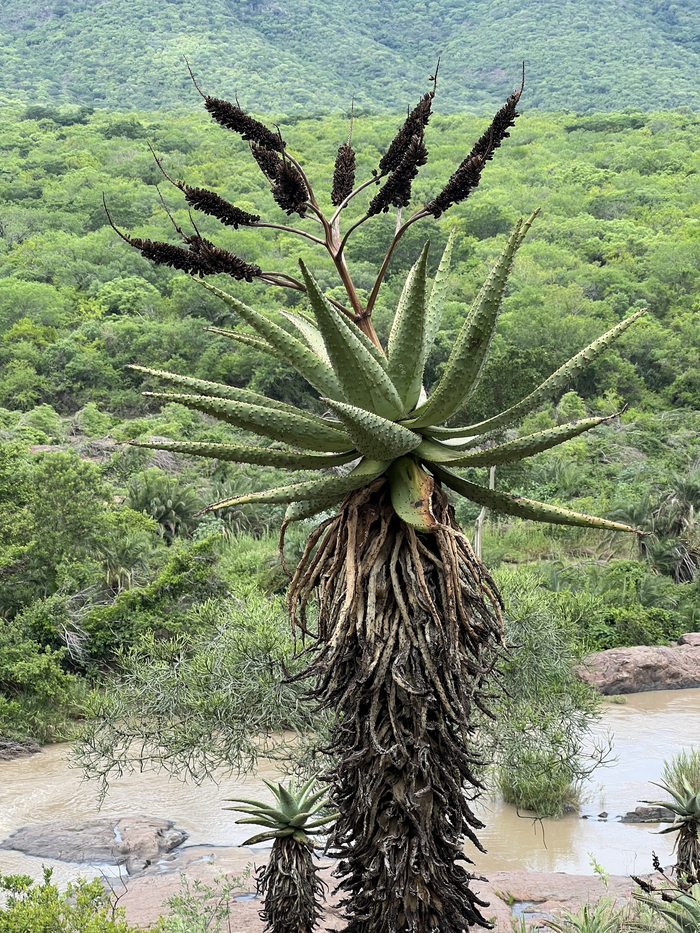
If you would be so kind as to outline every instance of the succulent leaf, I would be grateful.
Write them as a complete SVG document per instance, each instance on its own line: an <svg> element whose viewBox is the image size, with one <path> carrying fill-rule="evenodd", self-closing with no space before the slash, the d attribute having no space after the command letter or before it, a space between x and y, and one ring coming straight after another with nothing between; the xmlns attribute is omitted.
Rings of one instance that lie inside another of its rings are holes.
<svg viewBox="0 0 700 933"><path fill-rule="evenodd" d="M213 443L185 442L141 442L131 441L131 446L157 450L163 450L225 461L299 470L325 469L350 462L359 456L357 451L340 454L308 454L271 448Z"/></svg>
<svg viewBox="0 0 700 933"><path fill-rule="evenodd" d="M452 228L443 255L439 264L427 304L427 310L426 333L425 337L426 357L433 345L441 324L444 305L448 289L451 258L455 235L455 228Z"/></svg>
<svg viewBox="0 0 700 933"><path fill-rule="evenodd" d="M292 413L247 403L201 396L194 396L171 393L148 392L144 395L178 403L189 408L200 411L244 429L302 449L341 452L351 450L352 444L343 430L332 426L330 422L319 423L314 417L308 417L298 409Z"/></svg>
<svg viewBox="0 0 700 933"><path fill-rule="evenodd" d="M636 530L626 525L557 507L522 497L496 491L467 481L448 470L431 463L430 468L434 475L448 487L466 498L490 509L530 520L554 524L571 525L614 531L635 532Z"/></svg>
<svg viewBox="0 0 700 933"><path fill-rule="evenodd" d="M283 504L304 500L321 500L324 495L328 495L330 503L336 502L346 494L367 484L384 473L391 461L381 461L363 460L355 470L343 477L327 477L265 491L234 497L209 505L202 511L206 512L254 502L261 503Z"/></svg>
<svg viewBox="0 0 700 933"><path fill-rule="evenodd" d="M427 353L426 331L427 327L426 277L427 273L427 261L430 242L428 239L418 260L410 270L399 300L388 342L388 374L407 410L412 410L418 402L422 385L423 372Z"/></svg>
<svg viewBox="0 0 700 933"><path fill-rule="evenodd" d="M298 408L283 402L275 400L249 390L203 380L161 370L134 365L128 367L149 374L168 382L195 390L200 395L232 400L251 404L295 415L300 413L306 418L314 421L323 427L325 423L323 418L310 412L302 411Z"/></svg>
<svg viewBox="0 0 700 933"><path fill-rule="evenodd" d="M431 502L434 485L434 479L422 470L414 458L408 455L394 461L387 472L390 483L390 492L393 508L401 519L420 531L426 532L434 529L436 521L431 509Z"/></svg>
<svg viewBox="0 0 700 933"><path fill-rule="evenodd" d="M215 327L206 327L206 331L227 337L246 346L280 360L285 361L282 354L261 337L227 329Z"/></svg>
<svg viewBox="0 0 700 933"><path fill-rule="evenodd" d="M343 397L340 387L332 369L305 345L267 317L244 304L234 297L205 281L197 280L204 287L220 298L230 307L265 340L271 344L282 356L290 364L313 386L323 395L339 399Z"/></svg>
<svg viewBox="0 0 700 933"><path fill-rule="evenodd" d="M518 461L563 443L601 424L611 420L615 415L610 416L585 419L523 437L483 450L461 453L430 442L424 442L417 448L416 454L429 463L433 461L454 467L466 467L489 466Z"/></svg>
<svg viewBox="0 0 700 933"><path fill-rule="evenodd" d="M405 411L399 395L384 369L367 347L345 323L324 296L314 278L301 261L301 267L310 300L331 361L347 402L391 420L405 417ZM322 393L329 397L338 398L331 393Z"/></svg>
<svg viewBox="0 0 700 933"><path fill-rule="evenodd" d="M527 397L502 413L478 423L458 428L441 428L436 425L431 427L429 433L436 438L459 438L485 434L508 426L520 420L543 402L554 396L575 379L596 359L633 323L646 312L646 308L636 312L612 328L567 362Z"/></svg>
<svg viewBox="0 0 700 933"><path fill-rule="evenodd" d="M437 387L425 404L415 412L410 424L417 427L440 423L457 413L464 405L476 387L481 374L496 326L502 297L518 244L523 223L518 221L498 261L481 290L461 329L445 367L444 373Z"/></svg>
<svg viewBox="0 0 700 933"><path fill-rule="evenodd" d="M337 414L353 444L362 454L375 460L391 460L409 452L420 444L421 436L395 423L364 409L326 399L327 404Z"/></svg>
<svg viewBox="0 0 700 933"><path fill-rule="evenodd" d="M316 496L307 500L300 500L289 504L285 513L285 522L289 523L301 521L312 517L331 508L341 502L344 497L345 493L339 493L335 495L327 494Z"/></svg>
<svg viewBox="0 0 700 933"><path fill-rule="evenodd" d="M304 337L311 350L327 365L331 366L330 360L320 331L311 323L304 318L298 315L280 308L279 313L292 323L300 332Z"/></svg>

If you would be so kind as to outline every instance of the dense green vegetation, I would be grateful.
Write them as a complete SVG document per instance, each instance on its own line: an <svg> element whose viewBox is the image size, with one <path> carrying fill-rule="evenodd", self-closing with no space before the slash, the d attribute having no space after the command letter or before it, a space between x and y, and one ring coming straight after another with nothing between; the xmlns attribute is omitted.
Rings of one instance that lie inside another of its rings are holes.
<svg viewBox="0 0 700 933"><path fill-rule="evenodd" d="M147 263L106 225L101 199L103 190L116 223L137 235L176 240L155 188L157 182L179 223L190 223L179 193L166 184L146 146L150 138L172 176L209 186L272 223L285 221L244 145L197 114L113 114L7 108L0 138L3 158L0 185L0 528L1 536L0 733L43 738L66 735L85 684L122 651L141 650L142 638L198 634L203 609L252 579L263 594L278 591L285 581L269 531L280 518L279 510L246 506L214 518L194 515L207 500L276 484L274 471L199 462L179 455L147 453L123 446L131 438L222 439L238 434L178 405L159 405L140 394L144 378L124 367L132 361L250 387L307 409L322 410L309 388L281 364L202 329L233 321L191 278ZM515 218L541 204L544 211L519 254L492 353L470 415L489 415L525 394L579 348L638 306L651 313L562 398L527 421L530 431L587 413L610 413L630 404L619 419L525 465L498 468L497 485L584 511L630 520L653 533L639 552L634 541L573 529L550 529L497 519L487 524L483 551L490 565L529 564L533 578L570 619L582 649L668 641L695 627L700 613L697 584L698 428L700 403L698 137L696 118L684 112L634 113L589 117L526 114L488 172L487 183L441 222L414 226L400 243L374 315L383 338L405 273L430 234L432 270L453 223L458 230L444 327L428 369L431 380L439 375L465 310ZM204 219L201 228L251 262L292 272L298 256L307 257L328 289L338 284L312 245L275 230L218 231ZM473 117L435 115L427 129L427 145L438 153L413 186L418 201L438 190L485 122ZM327 191L335 150L347 131L345 119L289 120L282 127L294 151L305 152L311 178ZM350 243L349 260L360 288L368 290L394 224L387 215L371 235L361 229ZM354 125L360 178L368 176L395 129L395 117L359 117ZM239 282L235 292L254 305L271 308L295 304L298 295ZM467 528L476 515L462 504L458 517Z"/></svg>
<svg viewBox="0 0 700 933"><path fill-rule="evenodd" d="M284 4L271 0L176 0L154 5L142 0L123 0L119 4L79 0L4 0L0 13L0 93L8 99L41 104L67 103L97 107L147 108L197 106L183 63L184 54L189 57L210 93L231 97L238 90L243 106L285 113L327 112L347 108L353 92L357 106L377 112L399 111L407 104L406 93L420 91L438 56L443 55L442 109L452 111L489 108L511 91L523 60L529 61L529 105L545 110L602 111L632 107L651 109L700 106L696 77L700 58L700 11L694 0L637 0L632 4L595 2L591 0L469 0L371 0L364 2L301 0Z"/></svg>

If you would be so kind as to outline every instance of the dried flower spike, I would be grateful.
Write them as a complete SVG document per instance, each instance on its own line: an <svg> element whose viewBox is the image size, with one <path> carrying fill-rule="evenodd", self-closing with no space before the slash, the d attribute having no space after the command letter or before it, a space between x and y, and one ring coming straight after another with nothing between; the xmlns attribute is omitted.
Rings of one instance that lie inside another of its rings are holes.
<svg viewBox="0 0 700 933"><path fill-rule="evenodd" d="M257 223L261 220L259 215L249 213L231 204L214 192L204 188L192 187L179 181L177 185L184 194L187 202L194 209L214 217L227 226L233 226L235 230L240 226L249 226Z"/></svg>
<svg viewBox="0 0 700 933"><path fill-rule="evenodd" d="M387 211L391 205L399 208L406 207L410 203L412 182L418 173L418 168L427 162L428 153L422 135L412 137L401 161L380 190L371 201L367 213L369 217Z"/></svg>
<svg viewBox="0 0 700 933"><path fill-rule="evenodd" d="M238 106L224 100L208 96L204 96L205 108L220 125L241 135L244 140L254 142L263 148L282 153L285 144L279 133L275 133L258 121L248 115Z"/></svg>
<svg viewBox="0 0 700 933"><path fill-rule="evenodd" d="M334 206L338 206L353 191L355 179L355 152L347 142L339 147L335 163L331 201Z"/></svg>
<svg viewBox="0 0 700 933"><path fill-rule="evenodd" d="M519 114L515 109L523 91L523 86L514 92L494 117L487 131L481 136L468 155L453 174L441 192L427 204L425 210L437 218L451 206L466 199L471 191L478 186L481 173L487 161L491 160L496 149L500 147L504 139L509 137L508 129L513 126Z"/></svg>

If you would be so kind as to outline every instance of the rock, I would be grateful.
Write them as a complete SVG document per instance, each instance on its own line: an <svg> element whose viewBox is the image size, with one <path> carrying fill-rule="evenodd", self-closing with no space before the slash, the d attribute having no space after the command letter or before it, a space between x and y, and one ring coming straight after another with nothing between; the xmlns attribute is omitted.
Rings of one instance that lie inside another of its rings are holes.
<svg viewBox="0 0 700 933"><path fill-rule="evenodd" d="M19 851L27 855L81 863L124 864L129 874L142 870L186 841L187 833L175 828L173 822L145 816L131 816L79 821L61 821L24 827L18 830L0 844L0 848Z"/></svg>
<svg viewBox="0 0 700 933"><path fill-rule="evenodd" d="M687 633L680 636L677 643L679 645L689 645L693 647L700 647L700 632L694 632L692 633Z"/></svg>
<svg viewBox="0 0 700 933"><path fill-rule="evenodd" d="M41 751L41 747L37 744L29 740L21 742L8 738L0 736L0 761L6 761L21 757L38 753Z"/></svg>
<svg viewBox="0 0 700 933"><path fill-rule="evenodd" d="M674 818L674 812L663 806L640 806L629 812L620 818L620 822L625 823L646 823L673 822Z"/></svg>
<svg viewBox="0 0 700 933"><path fill-rule="evenodd" d="M586 657L578 675L594 686L602 695L617 695L659 690L695 688L700 686L700 646L685 643L674 647L660 646L641 646L610 649L592 654Z"/></svg>
<svg viewBox="0 0 700 933"><path fill-rule="evenodd" d="M601 820L607 820L608 816L608 812L604 811L598 814L598 818Z"/></svg>

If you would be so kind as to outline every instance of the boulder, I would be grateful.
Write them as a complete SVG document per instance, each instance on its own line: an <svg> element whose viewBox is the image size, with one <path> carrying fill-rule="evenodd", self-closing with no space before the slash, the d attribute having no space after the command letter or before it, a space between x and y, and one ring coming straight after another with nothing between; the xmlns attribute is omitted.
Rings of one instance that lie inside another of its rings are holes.
<svg viewBox="0 0 700 933"><path fill-rule="evenodd" d="M616 695L661 690L695 688L700 686L700 645L685 643L673 647L661 646L640 646L610 649L592 654L586 657L579 671L580 676L594 686L603 695Z"/></svg>
<svg viewBox="0 0 700 933"><path fill-rule="evenodd" d="M0 761L8 761L13 759L39 753L42 747L30 740L26 740L21 742L5 737L0 736Z"/></svg>
<svg viewBox="0 0 700 933"><path fill-rule="evenodd" d="M675 817L673 811L663 806L638 806L634 811L630 811L620 818L620 822L625 823L648 823L673 822Z"/></svg>
<svg viewBox="0 0 700 933"><path fill-rule="evenodd" d="M76 821L63 821L27 826L18 830L0 844L0 849L16 850L28 855L70 862L125 865L128 873L139 871L168 854L186 840L188 834L174 827L173 822L145 816L132 816Z"/></svg>
<svg viewBox="0 0 700 933"><path fill-rule="evenodd" d="M692 633L688 633L681 635L678 641L678 645L689 645L695 647L700 647L700 632L694 632Z"/></svg>

